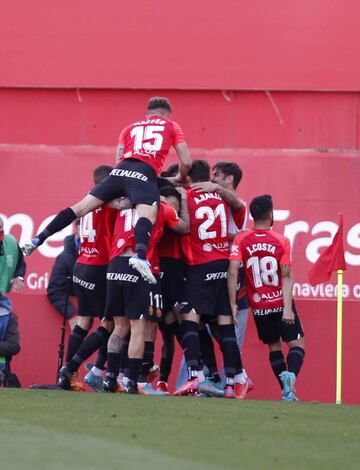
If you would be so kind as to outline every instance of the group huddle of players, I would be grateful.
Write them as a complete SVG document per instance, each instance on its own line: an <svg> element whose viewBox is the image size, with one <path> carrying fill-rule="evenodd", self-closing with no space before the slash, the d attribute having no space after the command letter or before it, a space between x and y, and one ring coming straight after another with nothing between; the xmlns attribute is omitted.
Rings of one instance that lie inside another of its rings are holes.
<svg viewBox="0 0 360 470"><path fill-rule="evenodd" d="M80 249L74 270L73 281L78 303L78 321L69 338L65 365L59 372L58 387L71 390L84 390L78 376L78 368L97 350L96 362L85 377L85 382L96 391L134 393L162 396L168 395L168 379L173 361L175 338L183 349L188 375L172 395L196 395L243 399L253 386L244 371L235 329L244 292L242 286L244 277L246 296L252 310L259 337L269 348L271 366L280 385L283 401L296 401L294 383L304 358L303 330L292 300L292 283L289 240L272 231L273 213L271 197L267 195L255 197L250 205L250 213L255 222L253 230L245 230L246 206L235 192L242 175L240 167L234 162L219 162L211 169L208 161L192 160L180 126L170 119L171 105L167 99L155 97L149 100L146 119L129 125L121 132L117 152L118 164L115 169L104 165L94 170L95 186L85 198L75 205L60 212L50 224L24 247L24 254L31 254L46 238L80 217ZM171 147L175 148L180 163L163 172L163 164ZM162 356L159 368L154 363L154 344L159 329L162 336ZM217 369L213 340L219 343L223 359L223 379ZM100 326L88 336L94 317L100 317ZM282 352L281 340L287 343L289 348L286 361Z"/></svg>

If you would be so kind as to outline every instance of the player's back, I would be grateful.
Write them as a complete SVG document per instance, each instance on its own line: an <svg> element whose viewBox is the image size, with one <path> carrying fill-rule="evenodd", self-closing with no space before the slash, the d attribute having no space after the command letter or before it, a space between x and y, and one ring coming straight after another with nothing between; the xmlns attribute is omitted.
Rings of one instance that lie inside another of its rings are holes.
<svg viewBox="0 0 360 470"><path fill-rule="evenodd" d="M79 255L77 259L77 263L92 265L106 265L109 261L114 225L116 216L116 211L105 204L81 218L80 223L80 238L81 242L80 246Z"/></svg>
<svg viewBox="0 0 360 470"><path fill-rule="evenodd" d="M209 192L199 193L191 189L187 191L187 199L190 221L190 232L181 237L181 244L184 255L185 262L190 265L194 265L201 264L223 259L228 259L229 253L228 230L228 205L217 192Z"/></svg>
<svg viewBox="0 0 360 470"><path fill-rule="evenodd" d="M116 219L110 257L111 259L122 254L127 247L135 251L135 239L134 230L138 215L135 209L130 208L118 211ZM157 272L159 269L158 265L159 263L156 247L163 233L165 225L172 227L178 223L179 219L174 209L166 203L161 201L155 223L153 226L152 233L150 239L147 257L151 264L157 265Z"/></svg>
<svg viewBox="0 0 360 470"><path fill-rule="evenodd" d="M291 265L290 252L290 242L286 237L269 229L253 229L236 236L232 246L230 259L240 261L244 264L246 279L246 289L249 302L252 308L261 309L270 309L283 307L282 288L281 265Z"/></svg>
<svg viewBox="0 0 360 470"><path fill-rule="evenodd" d="M132 158L145 162L153 168L158 175L161 171L165 160L171 147L181 142L185 142L182 130L176 122L160 116L152 116L151 118L133 123L125 128L121 133L119 139L119 143L123 148L121 160Z"/></svg>

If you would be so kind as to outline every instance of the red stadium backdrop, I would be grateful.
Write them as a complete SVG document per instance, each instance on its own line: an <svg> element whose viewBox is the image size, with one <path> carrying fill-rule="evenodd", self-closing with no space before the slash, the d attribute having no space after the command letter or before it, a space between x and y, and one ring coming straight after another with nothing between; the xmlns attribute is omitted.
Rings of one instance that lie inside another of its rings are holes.
<svg viewBox="0 0 360 470"><path fill-rule="evenodd" d="M276 208L276 228L292 240L296 283L294 292L306 333L306 360L298 382L298 395L303 400L335 401L336 276L325 285L310 288L306 275L322 247L328 245L337 228L338 212L344 213L344 239L348 269L344 278L344 402L360 403L360 380L354 370L360 354L358 309L360 296L360 184L360 110L359 89L360 63L357 59L360 43L358 23L360 4L357 0L330 0L293 2L260 0L230 0L219 6L218 2L184 0L177 4L165 1L124 3L113 0L97 2L63 0L58 6L39 0L20 0L2 5L0 20L0 212L5 217L5 228L23 242L40 230L59 209L72 203L89 190L95 165L114 162L114 152L120 128L143 116L146 101L152 95L167 95L174 105L174 117L182 126L194 156L207 158L212 162L225 159L237 160L245 172L238 193L246 200L265 192L273 195ZM20 321L22 352L14 359L14 367L24 385L55 380L60 318L48 304L44 292L54 257L61 251L63 238L69 232L65 230L46 243L29 259L25 291L12 297ZM253 322L249 321L244 353L245 366L256 383L252 398L278 399L279 391L268 364L267 351L257 340Z"/></svg>
<svg viewBox="0 0 360 470"><path fill-rule="evenodd" d="M335 276L325 285L310 287L307 278L307 273L322 247L328 246L337 228L337 214L342 210L345 221L345 255L348 265L344 288L345 305L344 312L344 400L359 404L358 383L350 367L354 358L359 356L360 346L357 340L357 321L356 311L360 305L360 283L357 275L360 263L360 189L358 181L360 159L356 155L331 153L326 155L314 152L233 150L211 151L193 150L193 156L206 158L212 163L221 158L238 161L243 168L244 178L238 193L247 200L260 193L273 194L275 205L276 230L284 233L292 240L294 267L296 282L294 292L307 336L306 340L307 354L304 369L299 380L299 396L306 400L333 401L335 394L336 282ZM6 229L15 235L22 243L36 233L57 210L74 202L91 187L91 171L97 164L113 162L114 148L72 148L2 145L0 149L4 181L15 181L1 197ZM62 249L62 239L70 231L66 229L48 241L28 259L28 271L24 293L12 296L21 324L23 352L14 362L24 384L54 379L60 319L47 303L44 292L54 258ZM256 383L254 398L278 398L278 392L268 364L266 348L258 343L253 324L250 320L244 353L246 367Z"/></svg>

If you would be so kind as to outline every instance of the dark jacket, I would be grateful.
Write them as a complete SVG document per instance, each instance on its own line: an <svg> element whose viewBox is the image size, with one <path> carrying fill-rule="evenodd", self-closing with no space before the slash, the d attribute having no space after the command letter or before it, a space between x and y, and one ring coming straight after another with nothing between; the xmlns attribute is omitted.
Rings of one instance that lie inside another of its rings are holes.
<svg viewBox="0 0 360 470"><path fill-rule="evenodd" d="M69 277L69 295L74 297L72 278L74 265L78 255L77 248L75 242L75 235L65 237L64 242L64 251L58 255L53 266L47 290L47 296L49 301L61 315L64 315L67 291L68 279ZM70 318L75 314L76 309L69 299L66 314L66 318Z"/></svg>
<svg viewBox="0 0 360 470"><path fill-rule="evenodd" d="M11 313L4 340L0 340L0 356L4 356L8 358L16 354L20 351L20 344L18 324L16 316L12 313Z"/></svg>

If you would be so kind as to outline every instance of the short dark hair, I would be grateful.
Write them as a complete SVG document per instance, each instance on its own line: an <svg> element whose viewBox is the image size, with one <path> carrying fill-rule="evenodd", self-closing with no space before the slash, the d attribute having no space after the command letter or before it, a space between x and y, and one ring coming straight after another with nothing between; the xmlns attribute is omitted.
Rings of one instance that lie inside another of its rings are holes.
<svg viewBox="0 0 360 470"><path fill-rule="evenodd" d="M233 184L235 189L236 189L240 182L242 178L242 171L239 165L234 162L223 161L216 163L213 168L213 170L217 169L221 171L225 176L233 176Z"/></svg>
<svg viewBox="0 0 360 470"><path fill-rule="evenodd" d="M94 181L96 184L100 182L105 179L109 175L113 168L111 166L107 165L101 165L97 167L96 167L94 171L93 172L93 177Z"/></svg>
<svg viewBox="0 0 360 470"><path fill-rule="evenodd" d="M167 185L169 186L165 186L160 189L160 195L166 198L167 197L174 197L178 200L180 207L181 205L181 196L179 192L177 191L173 185Z"/></svg>
<svg viewBox="0 0 360 470"><path fill-rule="evenodd" d="M159 191L164 187L167 186L171 186L175 187L172 182L171 182L167 179L163 177L157 177L157 184Z"/></svg>
<svg viewBox="0 0 360 470"><path fill-rule="evenodd" d="M163 177L171 177L176 176L179 171L179 164L177 163L173 163L175 164L170 165L167 169L162 172L161 172L160 176Z"/></svg>
<svg viewBox="0 0 360 470"><path fill-rule="evenodd" d="M205 160L201 159L197 159L193 160L191 168L188 174L189 177L191 178L192 182L199 182L208 181L210 178L210 167L209 163Z"/></svg>
<svg viewBox="0 0 360 470"><path fill-rule="evenodd" d="M152 111L156 109L163 109L170 113L172 112L172 108L170 102L167 98L155 96L155 97L150 98L149 103L148 101L147 109L148 111Z"/></svg>
<svg viewBox="0 0 360 470"><path fill-rule="evenodd" d="M250 204L250 213L254 221L261 221L267 218L270 213L271 213L273 209L273 205L272 198L270 195L265 194L265 195L258 196L253 199Z"/></svg>

